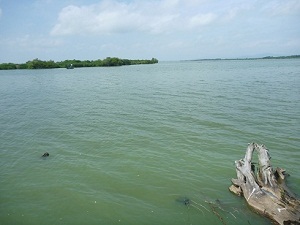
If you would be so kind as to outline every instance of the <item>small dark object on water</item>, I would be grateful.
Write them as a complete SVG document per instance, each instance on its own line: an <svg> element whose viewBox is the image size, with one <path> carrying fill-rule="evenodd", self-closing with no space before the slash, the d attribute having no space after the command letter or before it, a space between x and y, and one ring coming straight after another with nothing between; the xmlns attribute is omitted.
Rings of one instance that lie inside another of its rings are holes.
<svg viewBox="0 0 300 225"><path fill-rule="evenodd" d="M48 157L50 155L48 154L50 153L46 152L41 156L44 157Z"/></svg>
<svg viewBox="0 0 300 225"><path fill-rule="evenodd" d="M184 198L180 198L176 199L176 201L185 205L188 206L191 204L191 200L189 198L183 197Z"/></svg>
<svg viewBox="0 0 300 225"><path fill-rule="evenodd" d="M188 199L184 199L184 204L186 205L190 205L190 200Z"/></svg>

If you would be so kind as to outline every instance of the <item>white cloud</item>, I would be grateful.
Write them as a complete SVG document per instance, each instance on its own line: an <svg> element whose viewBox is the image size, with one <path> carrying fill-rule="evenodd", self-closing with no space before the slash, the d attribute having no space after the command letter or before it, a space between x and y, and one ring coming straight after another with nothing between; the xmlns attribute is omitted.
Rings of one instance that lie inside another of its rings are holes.
<svg viewBox="0 0 300 225"><path fill-rule="evenodd" d="M47 49L51 49L51 48L60 46L64 43L61 41L62 40L45 37L39 36L41 37L35 37L27 34L20 37L12 38L8 39L10 40L4 39L0 40L0 41L4 43L8 46L10 46L14 48L18 47L19 48L27 49L28 50Z"/></svg>
<svg viewBox="0 0 300 225"><path fill-rule="evenodd" d="M283 45L287 47L294 48L292 49L298 50L296 49L300 50L300 38L295 38L293 39L289 38L289 39L285 41Z"/></svg>
<svg viewBox="0 0 300 225"><path fill-rule="evenodd" d="M58 21L51 31L51 35L88 34L92 33L97 34L124 33L129 32L142 31L152 33L167 33L176 30L184 30L188 28L192 28L209 24L216 18L216 15L212 13L190 13L188 7L195 6L196 2L188 1L190 3L184 5L185 1L180 0L146 1L135 1L127 3L114 0L106 0L97 4L82 6L69 5L61 10L58 17ZM186 10L181 10L183 5Z"/></svg>
<svg viewBox="0 0 300 225"><path fill-rule="evenodd" d="M167 44L166 46L170 49L175 49L173 48L177 49L181 49L188 46L189 43L184 41L178 40L174 40L176 41L173 41Z"/></svg>
<svg viewBox="0 0 300 225"><path fill-rule="evenodd" d="M59 15L58 22L54 27L50 34L57 35L77 34L92 33L99 33L124 32L139 28L141 19L141 15L137 12L129 12L130 6L120 3L108 2L104 2L98 5L82 6L81 7L72 5L63 8Z"/></svg>
<svg viewBox="0 0 300 225"><path fill-rule="evenodd" d="M269 13L274 16L281 15L298 14L299 16L300 12L300 1L298 0L284 0L286 1L274 0L276 1L272 1L263 8L265 12Z"/></svg>
<svg viewBox="0 0 300 225"><path fill-rule="evenodd" d="M242 14L248 14L246 13L252 10L256 10L253 8L253 4L250 3L252 2L247 2L239 5L231 5L227 6L227 7L224 11L223 17L222 20L226 22L227 22L234 19L238 17L240 18L244 15Z"/></svg>
<svg viewBox="0 0 300 225"><path fill-rule="evenodd" d="M277 40L269 39L261 39L259 40L248 41L244 43L240 43L240 47L248 51L252 51L250 50L255 49L257 52L257 50L262 49L265 51L266 49L270 49L270 50L274 47L272 46L278 45L279 47L280 43L279 44Z"/></svg>
<svg viewBox="0 0 300 225"><path fill-rule="evenodd" d="M189 22L189 26L193 28L195 27L202 26L209 24L214 21L217 17L215 14L211 13L206 13L208 14L199 14L194 16L190 18Z"/></svg>
<svg viewBox="0 0 300 225"><path fill-rule="evenodd" d="M299 29L297 25L300 14L300 0L267 0L263 1L233 0L222 1L218 0L79 0L72 1L46 0L35 0L28 4L18 4L18 7L14 7L15 13L5 14L7 6L0 5L0 22L5 18L6 22L1 28L0 46L1 52L7 52L3 57L5 61L19 57L23 54L24 59L40 57L61 60L68 58L91 59L113 56L131 58L155 57L164 60L173 59L211 57L229 57L275 51L290 54L299 51ZM41 9L47 9L41 16ZM17 27L13 24L23 24ZM68 5L71 1L75 5ZM50 35L44 31L50 31Z"/></svg>

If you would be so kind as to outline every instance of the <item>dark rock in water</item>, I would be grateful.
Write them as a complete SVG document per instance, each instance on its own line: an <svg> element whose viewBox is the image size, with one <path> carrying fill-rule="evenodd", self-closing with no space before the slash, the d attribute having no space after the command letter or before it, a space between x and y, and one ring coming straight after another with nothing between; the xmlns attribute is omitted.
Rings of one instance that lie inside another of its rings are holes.
<svg viewBox="0 0 300 225"><path fill-rule="evenodd" d="M181 198L177 198L176 201L185 205L188 206L191 204L191 200L189 198L185 197L179 197Z"/></svg>
<svg viewBox="0 0 300 225"><path fill-rule="evenodd" d="M217 199L216 198L215 202L220 205L222 204L221 200Z"/></svg>
<svg viewBox="0 0 300 225"><path fill-rule="evenodd" d="M186 205L190 205L190 199L184 199L184 204Z"/></svg>
<svg viewBox="0 0 300 225"><path fill-rule="evenodd" d="M50 155L48 154L50 153L46 152L41 156L44 157L48 157Z"/></svg>

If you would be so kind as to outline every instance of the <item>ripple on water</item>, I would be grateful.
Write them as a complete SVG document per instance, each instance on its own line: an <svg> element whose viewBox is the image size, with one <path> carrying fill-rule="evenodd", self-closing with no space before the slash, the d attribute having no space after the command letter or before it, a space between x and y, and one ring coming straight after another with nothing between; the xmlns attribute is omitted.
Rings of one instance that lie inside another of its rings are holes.
<svg viewBox="0 0 300 225"><path fill-rule="evenodd" d="M235 217L220 211L227 224L270 224L266 220L250 211L243 200L232 195L228 190L231 178L236 176L233 161L243 157L248 143L254 141L265 144L270 150L273 165L283 167L292 175L289 179L292 189L299 193L299 129L299 111L300 107L298 86L299 82L299 67L296 61L247 61L221 61L162 63L154 65L113 68L90 68L70 70L0 71L0 200L0 220L7 224L119 224L220 224L219 219L212 213L199 206L204 211L178 204L175 199L186 197L210 209L210 202L216 203L217 198ZM39 157L46 151L51 155L45 159Z"/></svg>

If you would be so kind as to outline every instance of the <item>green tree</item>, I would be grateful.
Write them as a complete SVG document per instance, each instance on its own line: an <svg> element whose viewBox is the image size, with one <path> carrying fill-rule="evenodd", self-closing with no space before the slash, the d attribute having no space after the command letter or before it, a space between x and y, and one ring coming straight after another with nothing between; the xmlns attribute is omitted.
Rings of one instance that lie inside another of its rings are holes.
<svg viewBox="0 0 300 225"><path fill-rule="evenodd" d="M156 63L159 61L157 59L153 58L150 60L136 60L122 59L115 57L108 57L102 60L100 59L94 61L86 60L82 61L73 59L74 60L66 60L58 62L54 62L53 60L45 61L43 61L37 58L22 64L6 63L0 64L0 69L4 70L13 69L40 69L61 68L68 68L71 64L75 67L92 67L113 66L131 65L142 64L151 64Z"/></svg>

